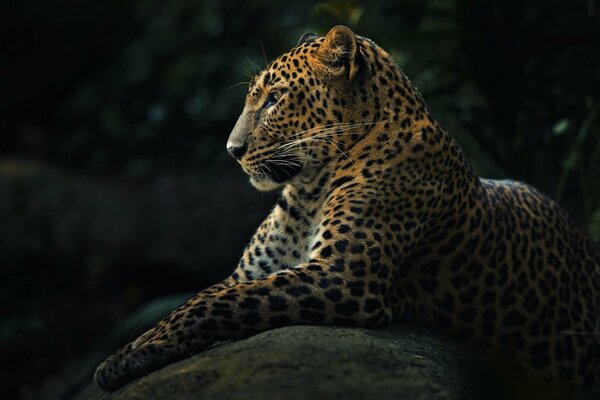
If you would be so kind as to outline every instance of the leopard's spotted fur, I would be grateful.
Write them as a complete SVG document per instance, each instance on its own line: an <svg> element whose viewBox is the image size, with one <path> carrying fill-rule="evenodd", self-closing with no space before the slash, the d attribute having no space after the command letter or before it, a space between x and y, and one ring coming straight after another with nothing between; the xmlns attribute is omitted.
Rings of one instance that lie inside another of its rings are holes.
<svg viewBox="0 0 600 400"><path fill-rule="evenodd" d="M276 327L294 324L324 324L374 327L409 316L459 339L494 358L517 364L533 378L562 388L566 394L598 385L598 338L600 258L598 248L579 231L561 208L525 183L486 180L476 177L456 144L436 121L416 90L386 52L368 39L356 36L348 27L334 27L324 38L306 34L298 45L272 62L250 85L244 109L228 141L228 151L237 158L254 185L261 190L283 188L279 201L252 239L230 278L199 293L131 344L107 359L97 370L95 379L104 390L113 390L142 375L200 351L218 340L241 338Z"/></svg>

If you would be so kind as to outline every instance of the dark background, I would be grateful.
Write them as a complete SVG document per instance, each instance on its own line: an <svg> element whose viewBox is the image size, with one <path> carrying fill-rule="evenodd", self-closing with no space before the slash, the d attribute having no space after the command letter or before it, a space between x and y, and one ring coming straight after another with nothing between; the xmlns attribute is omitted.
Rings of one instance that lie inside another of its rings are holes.
<svg viewBox="0 0 600 400"><path fill-rule="evenodd" d="M0 364L3 398L37 398L65 369L92 349L129 314L152 299L198 290L226 276L234 267L246 240L269 208L274 196L256 193L225 150L225 141L243 104L247 80L268 61L294 45L304 31L324 33L335 24L345 24L389 50L423 94L439 120L458 141L480 176L517 179L531 183L564 206L597 243L600 239L600 2L592 0L478 0L316 1L288 2L269 0L188 1L112 0L85 2L70 0L10 0L0 3L0 181Z"/></svg>

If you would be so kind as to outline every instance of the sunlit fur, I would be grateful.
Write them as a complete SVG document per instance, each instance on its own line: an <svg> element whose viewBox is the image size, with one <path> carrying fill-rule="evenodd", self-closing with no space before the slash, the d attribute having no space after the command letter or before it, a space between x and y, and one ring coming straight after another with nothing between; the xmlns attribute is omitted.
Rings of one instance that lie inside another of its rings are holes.
<svg viewBox="0 0 600 400"><path fill-rule="evenodd" d="M385 51L345 27L335 27L324 37L304 36L299 45L276 59L252 81L243 111L228 140L228 147L246 149L239 162L259 190L283 189L278 201L250 241L231 277L200 292L138 339L108 358L97 370L95 380L106 390L113 390L138 377L200 351L216 341L243 338L262 331L292 324L348 325L376 328L394 320L410 318L455 338L481 353L508 375L510 385L524 398L569 399L577 392L593 390L600 382L598 338L600 295L600 252L558 205L525 183L477 178L457 144L435 120L419 93Z"/></svg>

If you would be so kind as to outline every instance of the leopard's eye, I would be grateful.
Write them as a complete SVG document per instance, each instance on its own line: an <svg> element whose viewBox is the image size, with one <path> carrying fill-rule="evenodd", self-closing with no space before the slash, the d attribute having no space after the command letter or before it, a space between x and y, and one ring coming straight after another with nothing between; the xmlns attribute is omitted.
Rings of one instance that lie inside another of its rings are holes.
<svg viewBox="0 0 600 400"><path fill-rule="evenodd" d="M268 94L264 104L263 105L264 108L269 108L275 105L279 99L280 97L280 92L278 91L273 91Z"/></svg>

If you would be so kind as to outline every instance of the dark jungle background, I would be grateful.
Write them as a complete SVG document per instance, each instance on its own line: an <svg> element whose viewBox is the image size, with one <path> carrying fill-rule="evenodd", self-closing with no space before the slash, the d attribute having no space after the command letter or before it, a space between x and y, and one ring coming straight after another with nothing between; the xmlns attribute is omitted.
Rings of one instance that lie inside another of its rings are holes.
<svg viewBox="0 0 600 400"><path fill-rule="evenodd" d="M69 0L10 0L0 3L0 342L1 398L69 398L89 382L94 365L118 344L115 334L129 315L152 319L174 307L183 297L220 279L233 269L246 241L274 199L253 190L234 161L225 152L225 141L243 105L245 81L268 61L294 45L304 31L324 33L335 24L345 24L388 49L422 93L440 121L458 141L480 176L519 179L534 185L564 206L597 243L600 239L600 2L592 0L447 0L384 0L371 2L350 0L288 2L269 0L184 1L116 0L85 2ZM140 334L139 327L124 335Z"/></svg>

